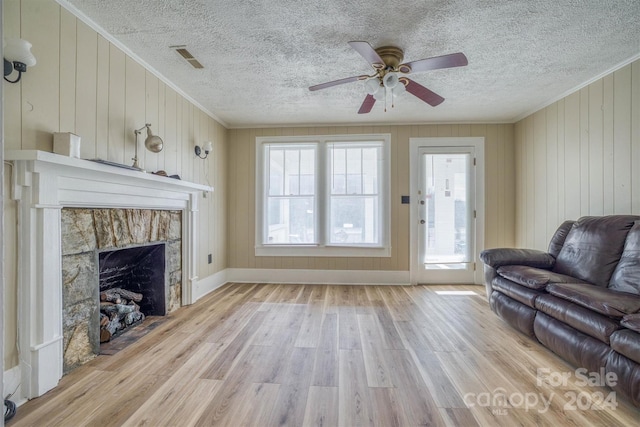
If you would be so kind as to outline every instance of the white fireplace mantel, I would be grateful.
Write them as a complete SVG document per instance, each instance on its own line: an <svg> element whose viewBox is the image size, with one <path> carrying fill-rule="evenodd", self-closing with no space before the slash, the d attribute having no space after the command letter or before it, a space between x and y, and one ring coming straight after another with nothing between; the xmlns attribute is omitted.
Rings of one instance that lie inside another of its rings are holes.
<svg viewBox="0 0 640 427"><path fill-rule="evenodd" d="M197 226L197 203L200 193L213 191L212 187L128 169L36 150L6 151L5 160L14 161L12 198L18 201L18 294L20 334L20 360L23 397L30 398L40 396L57 385L63 372L61 208L68 207L181 210L183 214L182 246L183 252L182 305L193 303L193 291L198 279L196 270Z"/></svg>

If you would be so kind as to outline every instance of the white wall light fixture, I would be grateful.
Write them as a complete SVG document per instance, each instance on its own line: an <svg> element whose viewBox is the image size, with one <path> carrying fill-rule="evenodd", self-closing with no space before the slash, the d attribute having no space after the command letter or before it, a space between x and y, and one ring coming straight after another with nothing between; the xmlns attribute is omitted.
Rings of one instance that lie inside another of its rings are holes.
<svg viewBox="0 0 640 427"><path fill-rule="evenodd" d="M26 40L20 39L7 39L4 43L3 47L4 63L4 80L11 83L16 83L21 80L21 75L27 71L27 67L36 66L36 59L31 51L32 44ZM18 76L13 80L7 78L14 70L18 72Z"/></svg>
<svg viewBox="0 0 640 427"><path fill-rule="evenodd" d="M207 158L209 153L213 150L213 145L211 141L208 141L201 147L197 145L195 147L195 155L200 158L202 159L206 159ZM204 152L204 156L201 156L202 152Z"/></svg>

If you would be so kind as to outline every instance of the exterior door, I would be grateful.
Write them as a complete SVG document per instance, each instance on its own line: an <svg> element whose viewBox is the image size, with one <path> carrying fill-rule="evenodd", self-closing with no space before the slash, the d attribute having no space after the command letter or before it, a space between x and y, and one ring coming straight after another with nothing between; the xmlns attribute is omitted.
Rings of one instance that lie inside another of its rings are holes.
<svg viewBox="0 0 640 427"><path fill-rule="evenodd" d="M412 168L412 193L410 199L412 207L412 223L411 228L413 239L411 278L413 283L476 283L478 219L478 211L476 202L478 194L477 177L477 144L460 145L466 141L458 141L456 145L453 140L444 145L433 145L434 141L427 145L416 144L412 157L414 168Z"/></svg>

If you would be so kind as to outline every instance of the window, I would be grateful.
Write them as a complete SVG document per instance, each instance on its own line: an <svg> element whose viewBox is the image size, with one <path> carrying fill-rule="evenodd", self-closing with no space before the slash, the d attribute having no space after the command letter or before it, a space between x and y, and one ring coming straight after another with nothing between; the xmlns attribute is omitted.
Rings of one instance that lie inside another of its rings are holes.
<svg viewBox="0 0 640 427"><path fill-rule="evenodd" d="M259 137L256 141L256 256L390 256L389 237L389 135L348 135L343 136L273 137Z"/></svg>
<svg viewBox="0 0 640 427"><path fill-rule="evenodd" d="M330 232L328 240L330 244L380 245L380 226L379 222L380 194L378 175L379 164L377 160L382 158L382 143L369 142L364 144L336 143L328 144L328 151L330 175L331 182L329 200L330 208Z"/></svg>
<svg viewBox="0 0 640 427"><path fill-rule="evenodd" d="M296 145L264 144L267 174L266 191L266 244L307 244L316 242L315 229L315 171L316 147L312 144Z"/></svg>

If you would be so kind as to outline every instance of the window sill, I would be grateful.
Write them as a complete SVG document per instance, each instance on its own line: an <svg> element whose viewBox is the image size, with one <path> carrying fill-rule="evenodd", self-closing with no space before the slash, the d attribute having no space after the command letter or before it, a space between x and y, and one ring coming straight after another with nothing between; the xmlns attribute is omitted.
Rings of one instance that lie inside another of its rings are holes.
<svg viewBox="0 0 640 427"><path fill-rule="evenodd" d="M255 256L290 257L360 257L379 258L391 256L391 247L355 247L333 246L288 245L280 245L278 246L257 246L255 249Z"/></svg>

